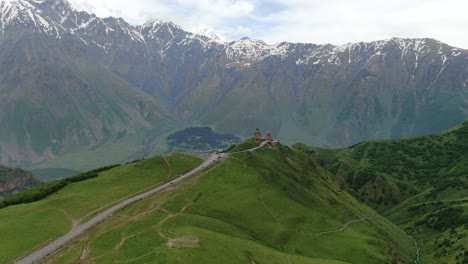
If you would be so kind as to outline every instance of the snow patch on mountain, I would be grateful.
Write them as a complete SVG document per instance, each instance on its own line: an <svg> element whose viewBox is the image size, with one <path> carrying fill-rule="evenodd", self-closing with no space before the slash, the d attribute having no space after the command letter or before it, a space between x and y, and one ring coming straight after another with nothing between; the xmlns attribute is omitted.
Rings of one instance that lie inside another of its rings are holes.
<svg viewBox="0 0 468 264"><path fill-rule="evenodd" d="M306 65L329 64L340 65L344 63L350 64L369 59L375 56L380 56L384 62L390 52L401 52L401 60L404 67L411 67L407 69L417 69L419 61L436 48L437 48L443 66L449 58L459 56L464 52L457 48L449 47L448 45L432 39L413 39L393 38L391 39L371 42L349 43L339 46L329 45L319 45L307 51L304 50L295 61L297 65ZM413 62L412 65L406 65L409 61ZM397 50L394 49L396 46Z"/></svg>
<svg viewBox="0 0 468 264"><path fill-rule="evenodd" d="M237 41L229 43L229 46L227 50L227 55L229 59L235 60L240 59L259 60L264 57L266 48L268 45L264 42L260 40L251 39L247 37L245 37Z"/></svg>
<svg viewBox="0 0 468 264"><path fill-rule="evenodd" d="M204 37L208 38L208 39L220 44L226 44L227 42L224 38L219 35L212 29L204 25L201 25L190 31L193 33L193 34Z"/></svg>
<svg viewBox="0 0 468 264"><path fill-rule="evenodd" d="M235 61L244 62L248 61L252 62L256 62L264 60L268 58L273 57L282 60L289 56L294 49L297 44L294 44L285 42L269 45L261 40L252 39L247 37L245 37L237 41L231 42L225 47L225 51L228 58ZM251 63L245 64L242 65L252 65Z"/></svg>
<svg viewBox="0 0 468 264"><path fill-rule="evenodd" d="M164 23L163 21L154 19L155 20L150 20L145 23L141 26L138 27L141 34L144 31L146 31L146 36L151 39L153 39L157 37L157 33L161 27Z"/></svg>
<svg viewBox="0 0 468 264"><path fill-rule="evenodd" d="M39 32L43 31L44 32L53 33L58 32L45 17L41 16L41 11L36 8L34 4L41 4L42 2L31 1L21 0L8 0L0 2L0 20L2 32L9 26L14 25L29 25L33 26L34 31Z"/></svg>
<svg viewBox="0 0 468 264"><path fill-rule="evenodd" d="M350 43L337 46L329 44L320 45L283 42L271 45L259 40L244 38L229 43L208 27L202 25L191 32L186 31L171 22L166 22L156 19L148 21L140 26L132 26L120 18L101 18L83 11L76 11L66 0L2 0L0 4L0 30L4 35L7 30L9 34L16 34L20 31L29 30L33 32L45 33L51 37L59 39L63 34L76 36L77 40L101 49L108 54L117 48L128 47L146 51L145 56L159 56L163 58L167 52L180 47L187 49L197 49L201 47L200 53L215 52L216 56L226 57L225 66L240 65L244 67L253 67L256 63L271 59L277 61L289 60L297 64L317 68L327 65L350 65L368 60L372 58L385 61L389 53L398 52L404 67L407 71L414 72L420 62L427 54L436 49L440 57L442 71L449 59L459 56L464 56L465 50L456 49L432 39L411 39L395 38L371 42Z"/></svg>

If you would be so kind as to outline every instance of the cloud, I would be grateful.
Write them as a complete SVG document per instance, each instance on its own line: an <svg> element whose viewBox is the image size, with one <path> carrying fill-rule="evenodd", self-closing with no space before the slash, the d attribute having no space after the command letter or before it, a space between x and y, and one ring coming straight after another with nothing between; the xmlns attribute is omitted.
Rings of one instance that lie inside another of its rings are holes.
<svg viewBox="0 0 468 264"><path fill-rule="evenodd" d="M123 0L69 0L70 2L76 9L94 13L100 17L122 17L128 22L135 25L142 24L149 19L158 17L164 19L170 18L171 16L175 14L174 10L170 7L159 1L147 0L139 0L137 5L136 3Z"/></svg>
<svg viewBox="0 0 468 264"><path fill-rule="evenodd" d="M78 9L94 12L99 16L121 16L132 24L141 24L149 19L156 18L176 23L186 29L194 28L200 25L207 25L231 41L244 36L262 39L271 44L284 41L339 44L351 42L368 41L397 37L432 37L459 47L468 48L468 37L465 33L468 20L466 13L468 9L468 0L395 0L391 1L385 0L270 0L139 0L138 3L121 0L71 0L72 4Z"/></svg>
<svg viewBox="0 0 468 264"><path fill-rule="evenodd" d="M246 15L250 13L254 10L254 6L251 2L244 0L239 0L235 1L229 0L176 0L180 7L190 9L198 13L202 13L205 15L213 15L217 17L229 17L242 16Z"/></svg>
<svg viewBox="0 0 468 264"><path fill-rule="evenodd" d="M235 34L240 34L249 35L253 33L252 29L248 27L241 25L233 29L232 33Z"/></svg>
<svg viewBox="0 0 468 264"><path fill-rule="evenodd" d="M361 0L349 1L339 0L327 1L277 0L285 5L286 9L276 14L257 18L268 22L279 21L280 23L275 26L268 32L261 33L261 37L268 42L278 42L286 40L298 42L328 43L339 44L350 42L369 41L394 37L428 37L435 38L453 45L468 48L468 38L464 37L464 28L468 23L468 17L465 13L468 8L468 2L461 0L447 0L443 1L429 0L416 0L410 1L402 0L384 1L380 0L372 1Z"/></svg>
<svg viewBox="0 0 468 264"><path fill-rule="evenodd" d="M242 25L240 25L236 27L227 27L220 30L219 33L224 36L228 39L238 39L246 36L250 36L253 35L253 30L249 27Z"/></svg>

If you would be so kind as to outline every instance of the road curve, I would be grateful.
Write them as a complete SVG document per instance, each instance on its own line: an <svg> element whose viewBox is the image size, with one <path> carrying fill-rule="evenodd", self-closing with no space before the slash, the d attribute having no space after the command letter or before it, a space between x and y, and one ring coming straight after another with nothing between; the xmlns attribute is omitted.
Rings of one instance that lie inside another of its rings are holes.
<svg viewBox="0 0 468 264"><path fill-rule="evenodd" d="M42 248L15 262L15 264L30 264L35 263L41 260L83 233L109 216L119 210L137 201L141 200L161 191L170 186L178 183L188 178L193 176L217 162L219 160L233 154L245 152L252 152L262 147L270 141L265 141L260 146L250 149L233 153L219 153L213 154L205 161L201 165L171 181L157 187L149 191L127 199L97 215L85 223L74 227L71 231Z"/></svg>
<svg viewBox="0 0 468 264"><path fill-rule="evenodd" d="M41 260L83 233L90 228L102 221L109 216L119 210L137 201L141 200L161 191L166 188L172 185L180 182L187 178L191 177L215 163L222 158L226 156L222 154L212 154L209 158L196 168L186 173L175 179L157 187L149 191L135 196L125 200L118 204L108 209L94 217L85 223L77 226L66 234L52 242L46 246L15 262L17 264L28 264L35 263Z"/></svg>
<svg viewBox="0 0 468 264"><path fill-rule="evenodd" d="M240 151L227 153L226 154L230 155L235 154L248 152L252 152L260 148L261 148L265 145L271 143L271 141L264 141L258 146L253 148Z"/></svg>

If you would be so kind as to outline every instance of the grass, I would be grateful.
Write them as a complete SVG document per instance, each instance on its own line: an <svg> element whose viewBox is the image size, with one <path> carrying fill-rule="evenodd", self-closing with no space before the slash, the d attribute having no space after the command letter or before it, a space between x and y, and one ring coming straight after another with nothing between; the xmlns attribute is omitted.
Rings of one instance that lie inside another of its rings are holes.
<svg viewBox="0 0 468 264"><path fill-rule="evenodd" d="M248 139L243 143L236 146L230 150L229 149L228 153L232 153L249 149L256 147L260 145L261 144L257 142L253 139Z"/></svg>
<svg viewBox="0 0 468 264"><path fill-rule="evenodd" d="M171 166L173 176L177 176L185 173L189 171L200 164L200 160L198 159L193 158L192 156L188 156L184 154L180 153L173 153L171 154L166 156L166 157L170 164L175 164L178 166Z"/></svg>
<svg viewBox="0 0 468 264"><path fill-rule="evenodd" d="M28 251L43 243L57 237L62 234L68 231L71 226L65 213L59 209L50 207L42 208L36 208L31 205L25 205L20 208L14 207L0 210L0 219L2 219L0 226L1 245L2 249L0 253L0 263L8 263L18 257L23 253Z"/></svg>
<svg viewBox="0 0 468 264"><path fill-rule="evenodd" d="M8 263L28 252L40 244L62 235L71 229L74 224L85 221L98 212L108 207L116 201L166 181L170 177L169 168L162 157L158 156L123 166L101 173L98 177L81 182L71 184L45 199L34 203L8 207L0 210L0 249L0 263ZM199 159L179 154L169 158L172 170L185 171L196 166L201 163Z"/></svg>
<svg viewBox="0 0 468 264"><path fill-rule="evenodd" d="M347 187L351 188L355 196L375 209L416 237L423 246L421 250L422 259L428 263L463 263L461 255L468 260L468 236L462 234L468 233L468 207L460 204L468 202L468 121L445 132L406 139L394 140L384 140L363 142L347 148L338 150L327 150L316 148L312 148L299 144L294 146L312 156L316 160L320 160L329 171L343 179ZM447 232L458 235L451 235L443 244L440 240L442 236L446 236Z"/></svg>
<svg viewBox="0 0 468 264"><path fill-rule="evenodd" d="M236 154L203 174L183 182L149 198L138 202L120 211L56 253L49 260L55 263L75 263L80 259L88 263L111 263L117 260L129 263L387 263L392 260L411 261L415 252L412 240L402 231L339 188L327 172L317 166L303 154L285 147L257 150L255 154L248 153ZM367 216L368 220L350 225L341 232L317 236L321 232L340 229L346 222Z"/></svg>

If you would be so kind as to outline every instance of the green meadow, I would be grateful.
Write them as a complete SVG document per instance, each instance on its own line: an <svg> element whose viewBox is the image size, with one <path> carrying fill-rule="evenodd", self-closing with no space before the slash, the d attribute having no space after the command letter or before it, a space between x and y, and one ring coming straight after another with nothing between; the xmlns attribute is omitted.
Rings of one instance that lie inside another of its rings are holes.
<svg viewBox="0 0 468 264"><path fill-rule="evenodd" d="M463 264L468 263L468 121L445 132L405 139L393 140L382 140L363 142L345 149L333 150L316 149L300 144L294 146L308 154L343 181L343 185L357 198L370 206L387 218L415 237L419 243L421 251L421 263L446 263Z"/></svg>
<svg viewBox="0 0 468 264"><path fill-rule="evenodd" d="M0 249L0 263L9 263L38 247L59 237L67 232L76 224L81 223L126 197L136 194L167 181L172 178L202 163L200 159L180 154L173 154L166 157L158 156L122 166L100 173L98 177L75 183L71 183L56 193L40 201L28 204L22 204L0 209Z"/></svg>
<svg viewBox="0 0 468 264"><path fill-rule="evenodd" d="M328 172L318 166L306 155L301 152L283 146L278 148L266 147L251 153L234 154L211 169L152 196L124 208L49 257L47 263L172 263L390 263L410 263L415 257L416 250L413 240L400 229L354 198L341 188ZM236 149L246 149L244 145Z"/></svg>

